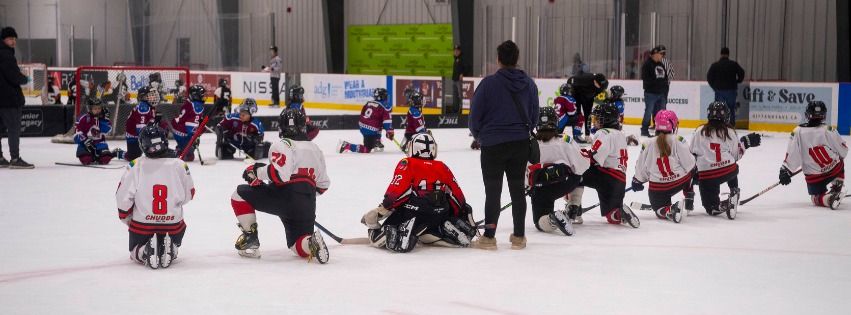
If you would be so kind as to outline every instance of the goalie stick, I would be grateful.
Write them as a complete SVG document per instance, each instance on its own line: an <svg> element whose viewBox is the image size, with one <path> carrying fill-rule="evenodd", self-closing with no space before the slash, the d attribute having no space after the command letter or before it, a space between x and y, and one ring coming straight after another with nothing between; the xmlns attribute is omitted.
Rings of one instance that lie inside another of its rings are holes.
<svg viewBox="0 0 851 315"><path fill-rule="evenodd" d="M344 245L369 244L369 238L342 238L334 234L327 229L318 222L314 222L314 225L323 232L337 242Z"/></svg>

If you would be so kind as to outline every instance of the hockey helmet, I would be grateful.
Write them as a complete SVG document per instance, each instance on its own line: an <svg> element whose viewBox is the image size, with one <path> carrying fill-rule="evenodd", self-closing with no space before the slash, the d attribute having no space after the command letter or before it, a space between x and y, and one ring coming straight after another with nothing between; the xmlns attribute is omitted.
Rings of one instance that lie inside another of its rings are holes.
<svg viewBox="0 0 851 315"><path fill-rule="evenodd" d="M154 73L149 74L148 81L150 86L155 88L155 89L160 87L162 83L161 73L157 72L152 72Z"/></svg>
<svg viewBox="0 0 851 315"><path fill-rule="evenodd" d="M198 84L191 86L189 89L189 96L191 101L196 102L204 102L204 98L206 93L206 89L203 85Z"/></svg>
<svg viewBox="0 0 851 315"><path fill-rule="evenodd" d="M388 91L384 88L377 88L373 90L373 97L375 101L377 101L382 102L387 100L388 95Z"/></svg>
<svg viewBox="0 0 851 315"><path fill-rule="evenodd" d="M423 106L423 95L418 91L415 90L408 94L408 102L409 106L417 108L422 108Z"/></svg>
<svg viewBox="0 0 851 315"><path fill-rule="evenodd" d="M722 101L714 101L710 103L707 109L707 117L709 121L721 121L725 123L729 122L730 111L726 103Z"/></svg>
<svg viewBox="0 0 851 315"><path fill-rule="evenodd" d="M137 92L137 98L139 102L147 102L149 105L154 106L158 105L160 101L160 97L159 92L152 88L147 86L142 86Z"/></svg>
<svg viewBox="0 0 851 315"><path fill-rule="evenodd" d="M283 110L279 116L279 138L287 138L301 140L306 140L306 116L302 111L294 108L288 108Z"/></svg>
<svg viewBox="0 0 851 315"><path fill-rule="evenodd" d="M101 99L96 97L88 97L86 100L86 104L88 107L89 112L92 112L92 109L96 107L98 108L102 108L103 104Z"/></svg>
<svg viewBox="0 0 851 315"><path fill-rule="evenodd" d="M620 99L624 94L625 96L625 91L623 87L619 85L615 85L610 88L610 97L613 99Z"/></svg>
<svg viewBox="0 0 851 315"><path fill-rule="evenodd" d="M218 86L221 87L226 87L228 83L227 79L223 78L220 78L218 81Z"/></svg>
<svg viewBox="0 0 851 315"><path fill-rule="evenodd" d="M573 90L572 83L570 82L569 82L562 84L559 88L559 94L562 96L568 96L573 94Z"/></svg>
<svg viewBox="0 0 851 315"><path fill-rule="evenodd" d="M303 87L299 85L295 85L289 89L289 95L291 104L292 103L303 103L304 101L304 89Z"/></svg>
<svg viewBox="0 0 851 315"><path fill-rule="evenodd" d="M540 108L539 117L536 128L537 131L555 131L557 128L557 117L556 112L554 108L549 106L544 107Z"/></svg>
<svg viewBox="0 0 851 315"><path fill-rule="evenodd" d="M600 104L593 109L592 114L595 118L598 123L604 128L611 128L620 129L620 113L617 107L614 103L610 102L606 102L601 104Z"/></svg>
<svg viewBox="0 0 851 315"><path fill-rule="evenodd" d="M656 131L663 132L674 133L678 128L678 118L675 112L668 110L660 110L655 117Z"/></svg>
<svg viewBox="0 0 851 315"><path fill-rule="evenodd" d="M437 145L432 135L425 133L420 133L412 136L411 140L406 144L406 154L410 157L430 160L434 160L437 155Z"/></svg>
<svg viewBox="0 0 851 315"><path fill-rule="evenodd" d="M806 107L805 116L809 121L822 121L826 119L827 107L825 103L821 101L810 101Z"/></svg>
<svg viewBox="0 0 851 315"><path fill-rule="evenodd" d="M247 112L252 116L257 112L258 108L256 101L252 98L247 98L239 105L238 110L239 113L243 112Z"/></svg>
<svg viewBox="0 0 851 315"><path fill-rule="evenodd" d="M139 134L139 144L140 148L145 155L150 158L164 158L169 151L167 135L166 131L153 124L151 124L144 127Z"/></svg>
<svg viewBox="0 0 851 315"><path fill-rule="evenodd" d="M596 73L598 74L594 74L594 81L599 85L601 90L604 90L608 88L609 83L605 75L601 73Z"/></svg>

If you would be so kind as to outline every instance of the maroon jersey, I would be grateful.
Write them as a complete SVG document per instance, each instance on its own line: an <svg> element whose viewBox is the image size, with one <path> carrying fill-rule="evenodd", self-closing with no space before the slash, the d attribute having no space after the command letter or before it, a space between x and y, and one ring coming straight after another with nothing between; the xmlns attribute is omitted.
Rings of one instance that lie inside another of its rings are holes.
<svg viewBox="0 0 851 315"><path fill-rule="evenodd" d="M257 118L253 118L248 122L242 122L238 113L233 113L226 116L219 124L223 131L231 136L233 141L241 141L243 138L256 137L262 140L264 132L262 124Z"/></svg>
<svg viewBox="0 0 851 315"><path fill-rule="evenodd" d="M424 196L430 192L443 191L446 195L455 216L459 215L466 203L465 198L451 170L442 161L413 158L404 158L397 165L393 178L386 191L382 205L387 209L393 209L405 203L412 196Z"/></svg>
<svg viewBox="0 0 851 315"><path fill-rule="evenodd" d="M95 145L105 142L105 134L110 132L112 128L110 120L106 118L99 118L88 113L82 115L75 124L76 132L74 140L79 144L84 142L90 138Z"/></svg>
<svg viewBox="0 0 851 315"><path fill-rule="evenodd" d="M406 129L405 134L407 135L426 132L426 128L421 110L415 107L410 107L406 119Z"/></svg>
<svg viewBox="0 0 851 315"><path fill-rule="evenodd" d="M389 130L393 130L390 112L391 108L386 107L380 103L375 101L368 101L362 109L359 121L359 126L363 134L380 134L381 129Z"/></svg>
<svg viewBox="0 0 851 315"><path fill-rule="evenodd" d="M197 104L186 100L183 105L179 114L173 121L172 125L174 133L180 136L186 136L191 135L200 123L201 115L204 110L203 103L199 102Z"/></svg>
<svg viewBox="0 0 851 315"><path fill-rule="evenodd" d="M148 104L147 102L141 102L134 107L125 123L125 134L126 138L138 138L139 131L148 124L154 122L156 114L156 109ZM167 129L164 120L159 123L165 129Z"/></svg>

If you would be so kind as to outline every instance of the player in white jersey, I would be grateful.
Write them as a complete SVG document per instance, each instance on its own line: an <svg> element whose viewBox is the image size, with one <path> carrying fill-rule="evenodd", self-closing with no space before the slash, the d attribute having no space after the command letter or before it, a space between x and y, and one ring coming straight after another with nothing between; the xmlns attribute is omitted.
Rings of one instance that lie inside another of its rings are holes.
<svg viewBox="0 0 851 315"><path fill-rule="evenodd" d="M129 248L132 259L153 269L169 267L177 257L177 250L181 243L186 227L183 218L183 206L193 199L195 191L193 181L187 165L181 160L174 157L174 152L168 148L167 132L152 124L143 128L139 135L139 145L145 155L132 161L122 178L116 193L117 206L119 217L129 228Z"/></svg>
<svg viewBox="0 0 851 315"><path fill-rule="evenodd" d="M715 101L709 104L707 111L708 122L696 129L690 146L690 152L696 156L698 183L702 204L707 213L714 216L726 212L729 219L734 219L737 211L740 190L738 186L738 168L737 161L742 158L747 148L759 146L761 139L759 135L754 133L738 138L735 130L729 124L730 111L726 104L720 101ZM720 186L726 182L730 190L729 198L721 203L720 196Z"/></svg>
<svg viewBox="0 0 851 315"><path fill-rule="evenodd" d="M541 231L570 236L574 234L574 229L566 211L554 210L554 202L558 199L569 194L573 198L569 199L568 208L575 207L574 211L581 207L581 192L583 188L579 187L583 174L588 170L590 163L588 159L582 156L580 149L569 130L564 135L563 139L558 137L557 131L559 119L554 108L550 107L543 107L540 111L539 119L537 125L537 137L540 150L540 162L528 166L527 179L532 205L533 221L537 229Z"/></svg>
<svg viewBox="0 0 851 315"><path fill-rule="evenodd" d="M807 183L808 191L815 205L834 209L838 207L844 197L844 160L848 152L848 147L837 131L832 127L825 124L827 107L822 101L813 101L808 104L805 115L808 121L795 128L791 135L786 157L780 170L780 184L787 185L791 182L792 170L802 169ZM828 191L827 185L831 185Z"/></svg>
<svg viewBox="0 0 851 315"><path fill-rule="evenodd" d="M615 104L608 102L596 106L592 114L596 120L594 122L597 131L593 136L591 140L592 145L590 151L585 151L591 162L592 166L583 175L583 185L596 190L599 197L601 214L611 224L628 224L634 228L639 227L640 222L628 206L622 204L625 193L626 175L628 157L626 136L622 133L619 119L620 114ZM572 219L577 223L581 222L580 216L569 213Z"/></svg>
<svg viewBox="0 0 851 315"><path fill-rule="evenodd" d="M679 203L672 205L671 198L682 190L687 198L689 195L693 196L692 171L695 166L695 158L691 153L688 145L683 137L676 135L678 128L678 117L673 111L661 110L655 115L656 128L654 137L642 144L642 150L637 161L635 172L632 182L632 191L640 191L644 189L644 182L650 182L648 194L651 206L659 219L669 219L677 223L681 222L682 216Z"/></svg>
<svg viewBox="0 0 851 315"><path fill-rule="evenodd" d="M231 198L231 203L242 233L237 240L235 246L241 256L259 258L259 243L255 210L278 216L284 225L288 247L300 257L315 259L323 265L329 258L328 250L319 231L314 231L316 204L316 195L324 193L329 187L330 181L326 171L324 156L318 146L307 139L306 117L299 109L287 108L279 116L280 140L271 146L269 158L270 164L256 163L245 170L242 176L248 184L239 185Z"/></svg>

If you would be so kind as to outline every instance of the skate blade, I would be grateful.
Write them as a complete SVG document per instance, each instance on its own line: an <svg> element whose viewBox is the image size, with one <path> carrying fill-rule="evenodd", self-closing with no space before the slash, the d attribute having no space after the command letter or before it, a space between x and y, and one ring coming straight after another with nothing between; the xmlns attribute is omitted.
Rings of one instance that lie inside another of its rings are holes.
<svg viewBox="0 0 851 315"><path fill-rule="evenodd" d="M238 254L243 257L249 258L253 258L257 259L261 258L261 254L259 250L260 249L247 249L245 250L238 250Z"/></svg>
<svg viewBox="0 0 851 315"><path fill-rule="evenodd" d="M160 256L160 268L167 268L171 265L172 261L171 239L168 233L163 240L163 252Z"/></svg>
<svg viewBox="0 0 851 315"><path fill-rule="evenodd" d="M623 220L623 215L621 222L633 228L639 228L640 226L640 221L636 215L627 204L623 204L623 209L622 207L623 214L629 216L628 220Z"/></svg>
<svg viewBox="0 0 851 315"><path fill-rule="evenodd" d="M319 231L315 231L311 238L309 245L311 248L311 254L309 258L308 257L308 262L311 262L314 257L320 264L324 264L328 262L329 258L329 252L325 243Z"/></svg>

